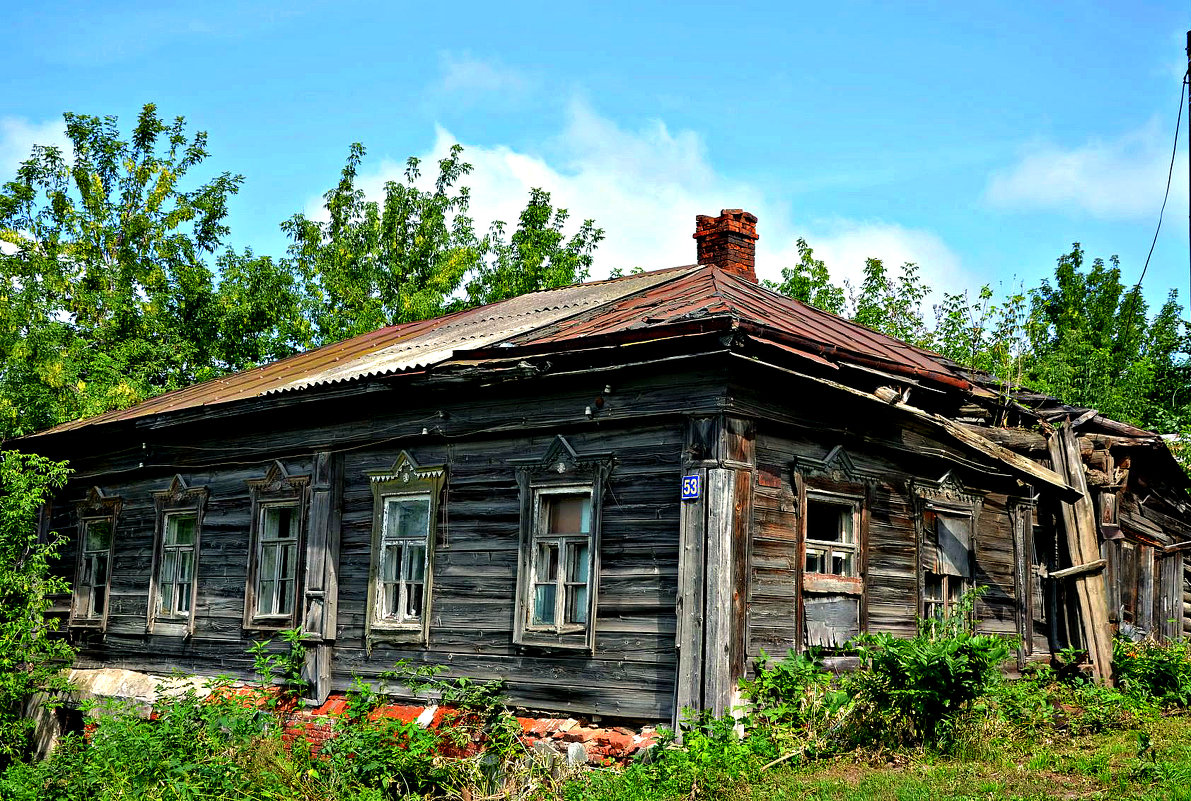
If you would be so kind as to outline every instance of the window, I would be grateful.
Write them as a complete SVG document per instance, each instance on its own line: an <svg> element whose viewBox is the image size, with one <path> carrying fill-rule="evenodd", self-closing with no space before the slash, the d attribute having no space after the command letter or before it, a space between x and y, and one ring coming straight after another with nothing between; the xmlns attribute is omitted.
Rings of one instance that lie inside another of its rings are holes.
<svg viewBox="0 0 1191 801"><path fill-rule="evenodd" d="M305 519L308 500L309 476L289 474L281 462L273 462L263 479L248 481L252 497L252 543L247 581L244 622L245 628L264 629L283 629L297 626L303 603L302 572L304 567Z"/></svg>
<svg viewBox="0 0 1191 801"><path fill-rule="evenodd" d="M420 625L424 604L424 593L430 519L430 497L389 497L385 499L380 558L376 620L384 623Z"/></svg>
<svg viewBox="0 0 1191 801"><path fill-rule="evenodd" d="M189 487L182 475L176 475L167 490L154 493L157 521L148 621L148 630L152 633L176 636L188 636L193 633L194 612L198 596L198 581L202 516L207 496L206 487Z"/></svg>
<svg viewBox="0 0 1191 801"><path fill-rule="evenodd" d="M529 626L558 632L581 629L587 625L591 558L591 493L589 489L581 490L536 490L537 511L533 545L532 581L533 599Z"/></svg>
<svg viewBox="0 0 1191 801"><path fill-rule="evenodd" d="M98 487L94 487L77 507L78 530L77 557L69 625L104 630L109 612L112 553L117 517L121 503L120 498L105 495Z"/></svg>
<svg viewBox="0 0 1191 801"><path fill-rule="evenodd" d="M260 511L257 581L255 591L256 608L254 617L293 617L296 595L300 507L294 504L264 506Z"/></svg>
<svg viewBox="0 0 1191 801"><path fill-rule="evenodd" d="M106 617L108 588L110 581L110 564L113 526L110 519L82 520L81 552L78 572L76 577L74 597L75 601L74 616L76 622L102 622Z"/></svg>
<svg viewBox="0 0 1191 801"><path fill-rule="evenodd" d="M972 539L973 519L972 514L949 510L928 509L925 516L929 545L933 546L933 555L928 553L928 563L923 580L923 617L943 617L952 611L960 600L964 592L972 587Z"/></svg>
<svg viewBox="0 0 1191 801"><path fill-rule="evenodd" d="M165 519L165 532L162 543L161 566L159 571L157 599L157 615L161 618L174 618L189 617L191 612L195 572L195 554L197 523L197 514L168 514Z"/></svg>
<svg viewBox="0 0 1191 801"><path fill-rule="evenodd" d="M368 473L374 496L373 544L368 594L368 614L366 620L366 641L369 649L378 641L425 644L428 640L435 536L439 497L446 478L446 465L422 467L409 453L403 451L390 471Z"/></svg>
<svg viewBox="0 0 1191 801"><path fill-rule="evenodd" d="M516 610L514 618L514 641L517 645L581 650L594 653L598 599L602 492L613 465L610 452L577 452L564 437L556 437L542 457L514 459L521 493L521 521Z"/></svg>
<svg viewBox="0 0 1191 801"><path fill-rule="evenodd" d="M808 497L807 501L805 545L805 573L852 577L858 576L859 549L857 538L859 508L856 503L832 501Z"/></svg>

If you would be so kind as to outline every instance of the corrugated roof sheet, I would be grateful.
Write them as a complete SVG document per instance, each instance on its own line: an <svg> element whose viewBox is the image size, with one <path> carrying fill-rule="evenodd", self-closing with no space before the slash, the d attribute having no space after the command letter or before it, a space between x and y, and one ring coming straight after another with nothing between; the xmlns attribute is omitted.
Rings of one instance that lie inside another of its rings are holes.
<svg viewBox="0 0 1191 801"><path fill-rule="evenodd" d="M824 360L864 360L881 364L899 372L934 375L953 384L961 381L941 357L781 295L714 266L692 266L646 272L611 280L542 291L430 320L392 326L239 373L154 397L132 407L57 426L44 433L59 433L87 426L260 397L264 395L431 367L482 348L568 346L585 338L607 335L653 335L653 330L706 318L729 318L750 325L752 333L790 340Z"/></svg>

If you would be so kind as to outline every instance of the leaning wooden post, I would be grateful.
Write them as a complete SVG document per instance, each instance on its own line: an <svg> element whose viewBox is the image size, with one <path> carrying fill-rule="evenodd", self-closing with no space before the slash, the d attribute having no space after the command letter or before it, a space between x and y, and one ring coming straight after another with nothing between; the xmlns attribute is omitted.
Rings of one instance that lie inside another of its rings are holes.
<svg viewBox="0 0 1191 801"><path fill-rule="evenodd" d="M1068 573L1074 576L1080 608L1080 619L1087 639L1095 677L1107 684L1112 684L1112 634L1109 620L1103 574L1104 562L1100 557L1099 542L1093 502L1090 495L1075 433L1069 424L1064 424L1049 438L1048 447L1054 470L1066 479L1068 484L1081 494L1073 501L1062 500L1061 516L1073 567Z"/></svg>

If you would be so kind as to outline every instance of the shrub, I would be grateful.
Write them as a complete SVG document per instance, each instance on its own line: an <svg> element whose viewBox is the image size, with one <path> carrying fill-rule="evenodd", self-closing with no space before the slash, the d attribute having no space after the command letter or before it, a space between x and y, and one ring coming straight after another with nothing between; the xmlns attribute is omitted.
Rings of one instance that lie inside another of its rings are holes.
<svg viewBox="0 0 1191 801"><path fill-rule="evenodd" d="M884 633L858 636L852 643L860 658L862 669L848 675L846 685L860 709L860 736L883 740L939 744L946 734L951 721L1000 680L1000 667L1010 656L1010 645L999 636L975 634L972 613L976 591L969 591L950 614L941 619L920 620L915 638L903 639Z"/></svg>
<svg viewBox="0 0 1191 801"><path fill-rule="evenodd" d="M1191 646L1185 638L1158 643L1149 639L1137 643L1117 637L1113 644L1114 669L1120 688L1129 694L1150 699L1161 705L1184 707L1191 705Z"/></svg>

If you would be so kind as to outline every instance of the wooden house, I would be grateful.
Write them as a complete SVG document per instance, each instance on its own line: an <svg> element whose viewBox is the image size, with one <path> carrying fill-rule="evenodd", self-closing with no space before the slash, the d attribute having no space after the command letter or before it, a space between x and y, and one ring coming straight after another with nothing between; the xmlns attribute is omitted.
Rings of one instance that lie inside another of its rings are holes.
<svg viewBox="0 0 1191 801"><path fill-rule="evenodd" d="M913 633L918 617L944 612L971 586L987 588L977 605L980 629L1018 639L1017 663L1046 659L1068 644L1087 648L1106 674L1111 632L1179 636L1187 625L1183 550L1191 545L1186 478L1157 435L1005 386L938 356L760 287L754 271L755 216L737 209L697 219L697 264L544 291L428 321L398 325L25 438L20 447L72 462L74 478L45 514L45 528L67 539L61 568L74 590L60 605L83 667L249 676L249 644L299 626L309 643L309 674L318 698L388 670L397 659L446 665L450 674L504 680L510 701L528 709L668 722L686 706L725 711L755 657L818 646L846 665L848 639L859 632Z"/></svg>

